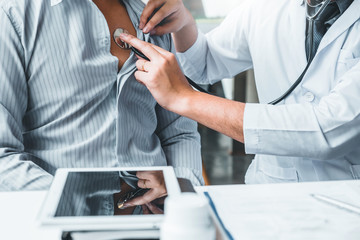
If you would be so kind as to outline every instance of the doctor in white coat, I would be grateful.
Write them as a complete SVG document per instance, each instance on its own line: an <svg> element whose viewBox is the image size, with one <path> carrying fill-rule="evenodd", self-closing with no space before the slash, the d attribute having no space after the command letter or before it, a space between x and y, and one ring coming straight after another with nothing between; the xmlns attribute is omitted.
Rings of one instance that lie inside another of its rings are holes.
<svg viewBox="0 0 360 240"><path fill-rule="evenodd" d="M123 34L121 38L143 52L151 60L138 59L136 76L137 80L145 84L160 104L167 109L188 117L244 143L247 153L256 155L246 174L246 183L264 183L360 179L360 0L336 0L337 17L326 20L326 31L311 57L308 53L313 46L308 47L309 27L306 18L307 3L302 0L247 0L231 13L218 28L205 35L197 31L195 22L180 0L150 0L143 13L140 25L144 32L159 34L172 32L181 65L185 74L198 83L214 83L224 78L231 77L250 68L254 69L260 104L242 103L224 99L193 90L186 81L177 63L175 56L153 45L140 41L129 35ZM282 95L300 77L310 59L313 59L301 82L288 96L275 105L267 104ZM146 21L154 9L162 6L150 21ZM319 11L315 4L311 11ZM166 17L161 25L156 25Z"/></svg>

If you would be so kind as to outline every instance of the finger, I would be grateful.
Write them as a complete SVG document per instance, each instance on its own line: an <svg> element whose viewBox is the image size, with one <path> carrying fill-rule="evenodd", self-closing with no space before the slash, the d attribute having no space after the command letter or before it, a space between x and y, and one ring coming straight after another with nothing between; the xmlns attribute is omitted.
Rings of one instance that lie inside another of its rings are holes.
<svg viewBox="0 0 360 240"><path fill-rule="evenodd" d="M151 187L147 186L147 184L148 182L150 186L150 181L149 181L146 179L139 179L137 184L139 188L146 188L144 189L149 188Z"/></svg>
<svg viewBox="0 0 360 240"><path fill-rule="evenodd" d="M140 17L140 22L139 27L142 31L143 28L146 24L148 20L155 10L159 7L164 4L165 1L149 1L145 7L144 8L142 13Z"/></svg>
<svg viewBox="0 0 360 240"><path fill-rule="evenodd" d="M172 32L171 26L167 25L162 25L160 26L155 27L152 31L150 31L151 36L152 35L159 35L159 36L169 33L171 30Z"/></svg>
<svg viewBox="0 0 360 240"><path fill-rule="evenodd" d="M133 206L142 205L150 202L158 198L158 194L154 189L150 189L150 190L146 192L143 196L140 196L130 200L131 201L126 202L123 207L125 208Z"/></svg>
<svg viewBox="0 0 360 240"><path fill-rule="evenodd" d="M128 43L143 53L147 57L151 60L153 60L146 54L154 54L154 56L159 56L159 52L162 55L171 54L170 52L160 47L155 45L141 40L129 34L123 33L118 36L123 40L123 41ZM149 50L149 53L145 53L146 50ZM157 50L157 54L156 52Z"/></svg>
<svg viewBox="0 0 360 240"><path fill-rule="evenodd" d="M156 204L148 203L146 205L149 210L154 214L163 214L163 210L155 205Z"/></svg>
<svg viewBox="0 0 360 240"><path fill-rule="evenodd" d="M178 23L178 19L175 17L174 16L175 13L174 12L170 14L159 23L152 29L148 32L152 35L164 35L169 33L176 32L179 30L179 27L177 27Z"/></svg>
<svg viewBox="0 0 360 240"><path fill-rule="evenodd" d="M142 205L143 214L145 215L149 215L152 214L148 207L146 205Z"/></svg>
<svg viewBox="0 0 360 240"><path fill-rule="evenodd" d="M147 57L151 60L156 59L154 58L160 57L160 53L156 50L154 49L155 45L146 42L138 39L130 34L123 33L119 35L121 39L125 42L129 43L132 46L136 48L140 51Z"/></svg>
<svg viewBox="0 0 360 240"><path fill-rule="evenodd" d="M148 61L140 59L140 61L139 59L136 63L136 66L138 70L144 72L148 72L147 64L149 63Z"/></svg>
<svg viewBox="0 0 360 240"><path fill-rule="evenodd" d="M136 71L134 74L136 80L140 83L146 86L147 81L148 77L148 73L146 72L140 71Z"/></svg>
<svg viewBox="0 0 360 240"><path fill-rule="evenodd" d="M149 179L156 174L154 171L138 171L136 175L138 177L136 178L143 179Z"/></svg>
<svg viewBox="0 0 360 240"><path fill-rule="evenodd" d="M138 173L137 176L140 179L146 179L151 182L158 183L163 182L163 173L160 171L148 171L150 172L146 172Z"/></svg>
<svg viewBox="0 0 360 240"><path fill-rule="evenodd" d="M151 47L157 51L159 53L164 56L171 54L172 54L172 53L156 45L151 44Z"/></svg>
<svg viewBox="0 0 360 240"><path fill-rule="evenodd" d="M167 193L165 196L158 198L152 201L152 204L159 205L164 205L165 199L167 195Z"/></svg>
<svg viewBox="0 0 360 240"><path fill-rule="evenodd" d="M157 184L156 186L154 181L151 181L147 179L139 179L138 183L138 187L143 188L154 188L158 187Z"/></svg>
<svg viewBox="0 0 360 240"><path fill-rule="evenodd" d="M171 9L170 5L165 4L165 5L158 10L151 18L147 23L144 28L143 31L144 33L148 33L164 20L167 17L173 13L172 9Z"/></svg>

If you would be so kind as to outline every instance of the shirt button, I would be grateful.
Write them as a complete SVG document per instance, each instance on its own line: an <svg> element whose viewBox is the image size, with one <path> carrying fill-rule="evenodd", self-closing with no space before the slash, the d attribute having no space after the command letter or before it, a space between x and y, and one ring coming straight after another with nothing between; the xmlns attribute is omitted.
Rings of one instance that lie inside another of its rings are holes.
<svg viewBox="0 0 360 240"><path fill-rule="evenodd" d="M101 44L105 46L107 46L109 43L109 39L110 38L106 37L105 38L101 40Z"/></svg>
<svg viewBox="0 0 360 240"><path fill-rule="evenodd" d="M304 95L306 101L311 102L315 99L315 96L312 94L314 93L308 92Z"/></svg>
<svg viewBox="0 0 360 240"><path fill-rule="evenodd" d="M103 207L106 209L113 209L114 207L111 203L107 203L107 202L103 204Z"/></svg>

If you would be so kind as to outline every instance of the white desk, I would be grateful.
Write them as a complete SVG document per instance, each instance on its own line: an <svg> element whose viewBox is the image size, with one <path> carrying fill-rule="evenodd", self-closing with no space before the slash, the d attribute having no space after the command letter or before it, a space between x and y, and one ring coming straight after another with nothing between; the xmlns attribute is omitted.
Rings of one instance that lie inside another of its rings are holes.
<svg viewBox="0 0 360 240"><path fill-rule="evenodd" d="M0 192L0 239L13 240L57 240L61 239L61 231L54 229L40 229L37 225L36 220L38 211L41 208L42 202L46 195L46 192L40 191L35 191L33 192Z"/></svg>
<svg viewBox="0 0 360 240"><path fill-rule="evenodd" d="M360 180L356 181L341 181L327 182L260 185L242 185L222 186L200 187L196 189L199 192L208 191L225 226L235 239L282 239L286 240L291 239L321 239L328 240L332 239L351 240L360 240L360 215L346 211L329 204L320 201L310 196L310 194L320 194L355 205L360 207Z"/></svg>
<svg viewBox="0 0 360 240"><path fill-rule="evenodd" d="M317 193L327 195L351 203L360 205L360 181L340 181L336 182L302 183L296 184L250 185L234 185L198 187L197 192L207 191L215 203L220 216L227 227L236 239L322 239L326 240L333 239L360 240L360 216L318 201L309 196L310 193ZM59 240L61 235L60 230L42 229L37 226L35 221L46 192L0 192L0 239L24 239L29 240L34 239Z"/></svg>

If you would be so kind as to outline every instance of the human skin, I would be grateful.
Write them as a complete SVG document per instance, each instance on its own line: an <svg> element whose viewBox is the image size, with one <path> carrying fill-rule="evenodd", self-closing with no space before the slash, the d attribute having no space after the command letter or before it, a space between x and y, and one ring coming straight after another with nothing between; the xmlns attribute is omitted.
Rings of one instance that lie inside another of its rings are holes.
<svg viewBox="0 0 360 240"><path fill-rule="evenodd" d="M184 52L194 44L197 38L198 32L197 28L196 23L190 12L186 9L182 1L183 0L150 0L145 7L141 16L140 21L139 28L143 30L144 33L149 33L157 35L161 35L169 33L172 33L177 53L178 52ZM155 10L157 12L152 16L152 15Z"/></svg>

